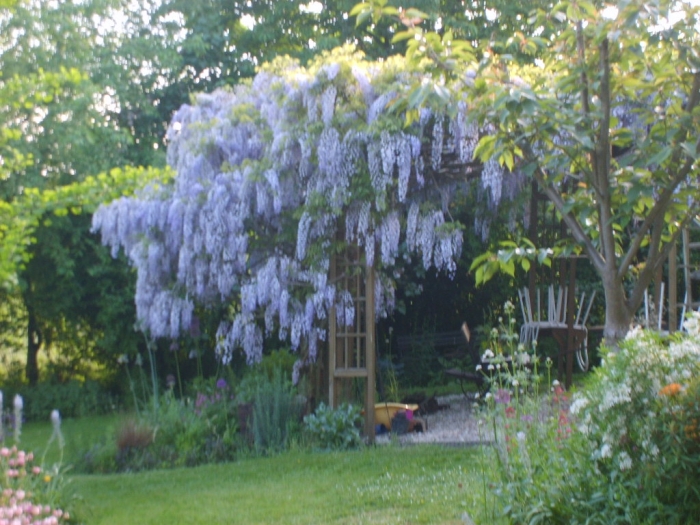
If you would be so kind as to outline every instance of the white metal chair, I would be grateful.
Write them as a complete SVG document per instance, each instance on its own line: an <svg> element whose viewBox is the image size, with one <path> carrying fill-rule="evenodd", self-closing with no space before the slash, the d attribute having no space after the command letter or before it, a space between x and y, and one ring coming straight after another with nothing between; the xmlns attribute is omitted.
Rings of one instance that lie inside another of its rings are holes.
<svg viewBox="0 0 700 525"><path fill-rule="evenodd" d="M554 286L550 285L547 291L548 296L547 307L547 319L543 320L541 314L541 299L540 290L536 289L536 309L533 309L529 292L527 288L518 291L523 320L520 332L520 341L526 345L538 340L541 331L566 328L568 290L561 286L555 294ZM585 291L581 296L573 328L583 332L584 336L580 345L575 352L576 358L579 368L583 371L587 371L590 365L587 346L588 332L586 325L596 294L595 290L589 298L585 312L583 310L586 300Z"/></svg>

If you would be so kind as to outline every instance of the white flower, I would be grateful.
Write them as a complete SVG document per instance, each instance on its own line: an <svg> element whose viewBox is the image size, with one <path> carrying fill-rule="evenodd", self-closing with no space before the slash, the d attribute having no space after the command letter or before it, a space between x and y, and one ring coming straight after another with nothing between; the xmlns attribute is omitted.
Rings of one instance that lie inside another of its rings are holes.
<svg viewBox="0 0 700 525"><path fill-rule="evenodd" d="M483 365L479 364L477 365L476 366L476 371L480 371L482 370L482 366Z"/></svg>
<svg viewBox="0 0 700 525"><path fill-rule="evenodd" d="M521 442L524 442L526 438L526 436L525 432L521 431L519 431L516 435L517 440Z"/></svg>
<svg viewBox="0 0 700 525"><path fill-rule="evenodd" d="M117 360L118 364L127 364L129 359L127 354L121 354L118 358Z"/></svg>
<svg viewBox="0 0 700 525"><path fill-rule="evenodd" d="M63 449L65 443L63 435L61 429L61 419L59 411L55 408L51 413L50 417L53 429L52 436L50 437L49 444L55 439L57 439L60 448Z"/></svg>
<svg viewBox="0 0 700 525"><path fill-rule="evenodd" d="M492 393L488 392L487 394L486 392L485 399L487 400L491 399L493 397Z"/></svg>
<svg viewBox="0 0 700 525"><path fill-rule="evenodd" d="M513 379L512 381L512 385L513 387L517 387L519 384L518 380L517 379Z"/></svg>
<svg viewBox="0 0 700 525"><path fill-rule="evenodd" d="M487 349L484 353L482 357L482 361L487 361L490 359L494 358L495 356L492 350L491 349Z"/></svg>
<svg viewBox="0 0 700 525"><path fill-rule="evenodd" d="M557 379L554 379L552 383L553 386L557 386L561 384L560 383Z"/></svg>
<svg viewBox="0 0 700 525"><path fill-rule="evenodd" d="M494 370L494 366L493 364L489 364L487 368L487 370L491 371Z"/></svg>
<svg viewBox="0 0 700 525"><path fill-rule="evenodd" d="M570 407L570 413L574 415L578 414L582 410L589 404L589 400L584 397L575 397L575 398Z"/></svg>
<svg viewBox="0 0 700 525"><path fill-rule="evenodd" d="M529 354L525 352L521 352L519 355L519 361L521 365L526 365L530 363L531 362L531 358Z"/></svg>
<svg viewBox="0 0 700 525"><path fill-rule="evenodd" d="M600 450L600 457L603 458L608 458L612 456L612 448L609 443L604 443Z"/></svg>
<svg viewBox="0 0 700 525"><path fill-rule="evenodd" d="M621 471L628 470L632 467L632 460L630 456L624 451L621 451L618 457L619 467Z"/></svg>

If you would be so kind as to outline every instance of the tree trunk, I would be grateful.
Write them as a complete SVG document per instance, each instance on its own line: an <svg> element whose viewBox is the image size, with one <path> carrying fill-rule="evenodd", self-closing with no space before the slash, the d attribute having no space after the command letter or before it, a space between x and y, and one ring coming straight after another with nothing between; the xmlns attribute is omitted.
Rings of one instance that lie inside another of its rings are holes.
<svg viewBox="0 0 700 525"><path fill-rule="evenodd" d="M608 279L604 278L603 280L605 295L605 319L604 334L605 344L611 348L617 348L619 343L625 336L629 330L632 319L632 312L628 306L625 291L621 281L614 279Z"/></svg>
<svg viewBox="0 0 700 525"><path fill-rule="evenodd" d="M25 372L28 381L31 386L36 385L39 379L38 360L38 353L42 345L42 335L37 320L36 316L32 308L28 308L27 352L27 358Z"/></svg>

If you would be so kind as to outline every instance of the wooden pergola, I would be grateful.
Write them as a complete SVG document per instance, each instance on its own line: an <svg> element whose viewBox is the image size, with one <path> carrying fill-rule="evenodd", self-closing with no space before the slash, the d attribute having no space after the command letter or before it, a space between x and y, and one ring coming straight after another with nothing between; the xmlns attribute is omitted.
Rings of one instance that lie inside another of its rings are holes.
<svg viewBox="0 0 700 525"><path fill-rule="evenodd" d="M344 388L351 387L354 381L364 380L365 394L365 434L369 441L373 443L375 436L374 418L376 362L375 321L375 312L374 293L375 277L373 268L365 265L362 250L356 246L351 246L332 258L330 272L331 282L336 283L337 288L350 291L354 312L354 319L352 325L338 324L335 308L331 309L329 321L329 358L328 363L329 405L335 409L343 397Z"/></svg>

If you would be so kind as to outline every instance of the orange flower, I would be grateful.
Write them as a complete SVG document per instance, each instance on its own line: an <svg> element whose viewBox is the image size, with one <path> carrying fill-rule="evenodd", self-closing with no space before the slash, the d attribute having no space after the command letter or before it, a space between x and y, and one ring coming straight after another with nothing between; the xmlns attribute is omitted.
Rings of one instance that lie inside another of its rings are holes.
<svg viewBox="0 0 700 525"><path fill-rule="evenodd" d="M700 427L699 425L700 421L695 419L690 422L693 423L684 427L686 438L696 441L700 441Z"/></svg>
<svg viewBox="0 0 700 525"><path fill-rule="evenodd" d="M659 391L659 396L669 396L669 397L677 395L682 391L681 385L677 383L672 383L665 386Z"/></svg>

